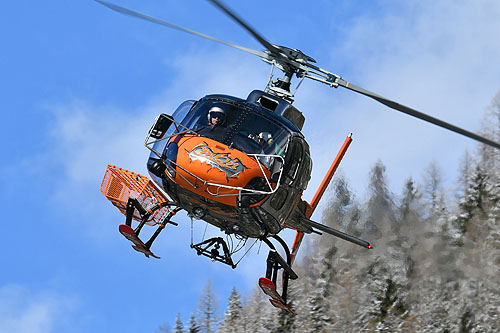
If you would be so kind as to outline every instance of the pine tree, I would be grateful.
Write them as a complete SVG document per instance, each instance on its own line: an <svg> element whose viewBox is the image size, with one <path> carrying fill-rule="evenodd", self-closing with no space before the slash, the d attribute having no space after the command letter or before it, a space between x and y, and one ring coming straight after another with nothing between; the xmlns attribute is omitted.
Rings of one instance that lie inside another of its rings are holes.
<svg viewBox="0 0 500 333"><path fill-rule="evenodd" d="M443 180L442 172L438 165L436 161L432 161L428 166L425 171L424 176L424 191L425 197L429 202L432 214L438 207L439 203L440 196L442 189L442 178Z"/></svg>
<svg viewBox="0 0 500 333"><path fill-rule="evenodd" d="M187 330L187 333L200 333L201 331L201 329L199 325L197 324L196 319L194 314L191 314L190 320L189 322L189 326Z"/></svg>
<svg viewBox="0 0 500 333"><path fill-rule="evenodd" d="M301 263L300 268L298 263L294 269L300 277L298 280L294 280L291 286L299 290L293 300L293 310L297 313L294 318L294 322L292 328L292 332L311 332L310 321L309 293L313 291L312 287L314 278L311 273L311 260L310 255L307 255Z"/></svg>
<svg viewBox="0 0 500 333"><path fill-rule="evenodd" d="M349 208L353 202L354 198L349 188L347 180L341 174L333 181L331 190L332 196L329 200L328 204L323 212L323 222L331 226L343 226L347 221L344 219Z"/></svg>
<svg viewBox="0 0 500 333"><path fill-rule="evenodd" d="M208 333L215 332L216 327L218 322L216 312L217 314L217 304L216 297L212 289L212 285L210 280L208 280L204 289L200 297L198 308L198 314L200 330L203 333Z"/></svg>
<svg viewBox="0 0 500 333"><path fill-rule="evenodd" d="M184 328L180 313L177 314L176 323L174 329L174 333L182 333L184 332Z"/></svg>
<svg viewBox="0 0 500 333"><path fill-rule="evenodd" d="M336 247L330 245L330 248L319 248L316 252L315 258L318 258L313 261L313 269L307 273L313 277L312 284L312 288L309 294L309 298L310 324L313 332L330 332L333 321L330 312L330 300L333 292L332 290L334 283L334 275L335 273L332 264L333 257L337 251Z"/></svg>
<svg viewBox="0 0 500 333"><path fill-rule="evenodd" d="M457 192L458 195L457 198L465 196L468 190L468 186L470 179L473 167L473 162L470 153L466 150L460 162L458 183Z"/></svg>
<svg viewBox="0 0 500 333"><path fill-rule="evenodd" d="M268 300L268 297L264 295L260 287L256 286L251 295L250 298L243 307L243 313L246 318L245 323L245 333L260 332L269 332L264 326L267 322L266 314L270 312L271 305Z"/></svg>
<svg viewBox="0 0 500 333"><path fill-rule="evenodd" d="M244 322L243 308L241 302L240 296L237 291L235 287L233 287L230 297L229 297L227 309L224 315L223 323L218 330L219 333L237 333L244 332L245 325Z"/></svg>
<svg viewBox="0 0 500 333"><path fill-rule="evenodd" d="M488 177L480 164L476 164L473 171L470 176L469 181L463 195L460 199L459 204L460 211L457 217L454 219L460 233L460 244L463 244L462 236L466 233L471 220L475 215L480 214L482 218L486 214L485 207L485 202L489 197L487 182L488 184Z"/></svg>
<svg viewBox="0 0 500 333"><path fill-rule="evenodd" d="M488 215L489 213L489 218L493 221L500 219L500 177L493 173L490 179L490 185L487 191L488 193L488 198L487 198L489 206Z"/></svg>
<svg viewBox="0 0 500 333"><path fill-rule="evenodd" d="M481 213L485 212L485 200L488 195L487 188L488 176L482 166L482 165L477 164L471 176L469 186L469 194L467 199L469 200L469 205L472 210L478 209Z"/></svg>
<svg viewBox="0 0 500 333"><path fill-rule="evenodd" d="M403 260L403 268L407 279L411 279L415 271L416 260L413 253L418 246L418 239L424 237L423 226L423 215L422 211L424 207L421 201L421 195L416 187L412 177L406 180L401 198L400 205L398 209L398 217L400 226L397 230L397 243L401 250L401 256ZM408 280L407 285L411 284Z"/></svg>
<svg viewBox="0 0 500 333"><path fill-rule="evenodd" d="M386 168L379 160L370 171L370 184L369 182L370 197L367 204L367 219L365 225L365 230L372 238L378 238L384 235L396 225L396 220L393 209L394 205L391 192L389 190L385 174Z"/></svg>
<svg viewBox="0 0 500 333"><path fill-rule="evenodd" d="M398 211L399 219L402 223L400 224L411 223L416 220L420 220L420 213L421 209L419 201L421 195L417 189L414 182L411 177L406 180L403 191L401 201Z"/></svg>

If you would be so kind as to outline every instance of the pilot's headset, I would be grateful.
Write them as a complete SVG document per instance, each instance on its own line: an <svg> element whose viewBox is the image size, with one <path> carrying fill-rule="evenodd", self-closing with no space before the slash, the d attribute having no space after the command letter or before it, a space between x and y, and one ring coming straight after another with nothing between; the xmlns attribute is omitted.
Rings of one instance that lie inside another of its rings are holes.
<svg viewBox="0 0 500 333"><path fill-rule="evenodd" d="M219 125L223 124L225 121L225 112L222 108L215 106L214 106L209 110L208 115L208 124L211 125L215 125L213 124L212 123L212 118L219 118L220 120L218 124Z"/></svg>

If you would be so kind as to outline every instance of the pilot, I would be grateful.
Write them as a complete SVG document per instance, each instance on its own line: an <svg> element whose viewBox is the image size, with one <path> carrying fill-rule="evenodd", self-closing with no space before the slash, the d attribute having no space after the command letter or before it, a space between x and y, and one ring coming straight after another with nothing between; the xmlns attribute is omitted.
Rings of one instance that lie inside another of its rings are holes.
<svg viewBox="0 0 500 333"><path fill-rule="evenodd" d="M225 112L222 108L215 106L210 108L207 116L208 120L208 125L201 129L198 133L202 135L213 139L218 141L222 141L225 133L225 120L226 116Z"/></svg>
<svg viewBox="0 0 500 333"><path fill-rule="evenodd" d="M223 124L225 120L225 112L222 108L215 106L209 110L208 115L208 125L211 126L219 126Z"/></svg>

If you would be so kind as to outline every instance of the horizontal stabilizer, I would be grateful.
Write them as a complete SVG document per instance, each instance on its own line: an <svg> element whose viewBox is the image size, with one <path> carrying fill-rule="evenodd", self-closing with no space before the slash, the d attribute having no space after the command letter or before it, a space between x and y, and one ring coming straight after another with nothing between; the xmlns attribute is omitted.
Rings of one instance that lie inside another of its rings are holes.
<svg viewBox="0 0 500 333"><path fill-rule="evenodd" d="M343 239L350 242L361 246L366 248L371 249L372 247L369 242L366 241L358 238L330 227L311 220L306 218L302 218L302 222L303 222L311 227L332 235Z"/></svg>

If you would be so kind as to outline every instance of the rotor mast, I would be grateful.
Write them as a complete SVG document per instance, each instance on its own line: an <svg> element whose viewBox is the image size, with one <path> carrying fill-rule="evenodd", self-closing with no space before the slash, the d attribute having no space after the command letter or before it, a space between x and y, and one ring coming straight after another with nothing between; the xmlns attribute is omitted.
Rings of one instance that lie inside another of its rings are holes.
<svg viewBox="0 0 500 333"><path fill-rule="evenodd" d="M292 104L294 95L290 90L291 84L291 80L293 76L294 72L284 72L284 76L281 78L277 78L276 80L272 80L272 73L275 65L273 62L273 66L270 79L265 89L265 92L275 96L286 100Z"/></svg>

